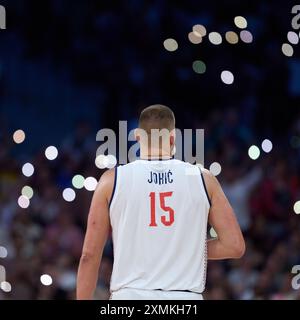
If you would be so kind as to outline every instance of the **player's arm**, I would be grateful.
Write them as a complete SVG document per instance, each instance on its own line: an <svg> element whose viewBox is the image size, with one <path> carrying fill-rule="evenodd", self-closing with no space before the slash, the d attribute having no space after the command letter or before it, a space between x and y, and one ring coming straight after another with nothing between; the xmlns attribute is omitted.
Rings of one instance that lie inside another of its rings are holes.
<svg viewBox="0 0 300 320"><path fill-rule="evenodd" d="M102 176L94 193L89 213L86 233L77 276L77 300L88 300L92 299L97 284L99 268L103 251L108 235L110 226L109 213L109 201L112 193L114 177L114 170L110 170L105 172Z"/></svg>
<svg viewBox="0 0 300 320"><path fill-rule="evenodd" d="M217 260L217 259L238 258L242 257L245 251L245 244L243 236L233 210L218 181L208 170L203 170L203 174L206 185L211 202L211 207L209 213L209 224L213 227L217 234L217 238L209 240L207 244L208 246L208 259Z"/></svg>

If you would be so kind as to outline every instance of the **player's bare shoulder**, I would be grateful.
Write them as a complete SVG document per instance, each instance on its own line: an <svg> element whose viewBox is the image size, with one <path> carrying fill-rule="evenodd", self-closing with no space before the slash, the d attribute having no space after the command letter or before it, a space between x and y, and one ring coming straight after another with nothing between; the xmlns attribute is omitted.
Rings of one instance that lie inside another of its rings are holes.
<svg viewBox="0 0 300 320"><path fill-rule="evenodd" d="M215 188L219 185L219 183L215 176L207 169L203 167L200 168L202 169L200 169L203 176L209 197L212 198L213 190L214 192Z"/></svg>
<svg viewBox="0 0 300 320"><path fill-rule="evenodd" d="M106 199L109 201L111 197L113 191L115 178L115 168L111 169L110 169L104 172L100 178L97 189L96 191L102 194L103 195L104 194Z"/></svg>
<svg viewBox="0 0 300 320"><path fill-rule="evenodd" d="M102 175L100 179L100 182L107 183L109 184L112 180L113 183L115 174L115 168L111 169L109 169L105 171Z"/></svg>

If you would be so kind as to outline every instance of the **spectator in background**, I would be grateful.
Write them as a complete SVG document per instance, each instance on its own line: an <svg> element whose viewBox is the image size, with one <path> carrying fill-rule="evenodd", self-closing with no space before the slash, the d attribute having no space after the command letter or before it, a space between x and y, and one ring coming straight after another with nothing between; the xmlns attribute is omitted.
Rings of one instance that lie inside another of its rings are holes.
<svg viewBox="0 0 300 320"><path fill-rule="evenodd" d="M244 173L243 175L240 173L241 169L239 163L234 163L227 165L224 171L224 175L222 180L222 184L224 192L228 198L236 214L239 223L242 230L245 232L249 230L251 224L251 220L249 206L250 195L253 189L262 177L262 172L261 168L257 168L251 169L250 173Z"/></svg>

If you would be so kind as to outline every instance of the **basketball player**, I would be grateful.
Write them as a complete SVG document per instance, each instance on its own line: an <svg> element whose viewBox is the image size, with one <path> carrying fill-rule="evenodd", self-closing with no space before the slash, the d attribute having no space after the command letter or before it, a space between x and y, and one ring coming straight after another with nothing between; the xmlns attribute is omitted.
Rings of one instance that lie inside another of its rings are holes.
<svg viewBox="0 0 300 320"><path fill-rule="evenodd" d="M173 112L168 107L161 105L153 105L143 110L140 116L136 137L140 144L140 159L130 163L105 172L100 180L92 200L82 255L79 267L77 283L77 299L92 299L96 286L103 249L111 226L114 249L114 261L111 282L111 299L120 300L126 299L131 300L202 300L202 293L205 287L207 259L222 259L239 258L244 254L245 246L243 237L233 211L216 178L208 171L197 166L174 159L171 156L175 141L175 120ZM152 133L153 129L168 129L167 147L162 143L157 147L148 143L149 138L140 132ZM215 229L218 237L207 241L207 222Z"/></svg>

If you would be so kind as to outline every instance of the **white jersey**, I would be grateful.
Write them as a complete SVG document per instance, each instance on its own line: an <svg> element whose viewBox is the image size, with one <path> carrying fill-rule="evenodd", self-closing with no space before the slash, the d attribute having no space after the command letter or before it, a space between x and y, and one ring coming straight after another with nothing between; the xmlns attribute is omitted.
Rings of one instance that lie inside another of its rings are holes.
<svg viewBox="0 0 300 320"><path fill-rule="evenodd" d="M123 288L149 290L180 291L190 291L196 293L202 293L205 287L207 258L206 251L207 222L210 205L202 174L199 167L174 159L166 160L138 160L123 166L119 166L115 171L115 184L110 206L110 217L111 221L114 252L114 261L111 282L111 291L115 292Z"/></svg>

